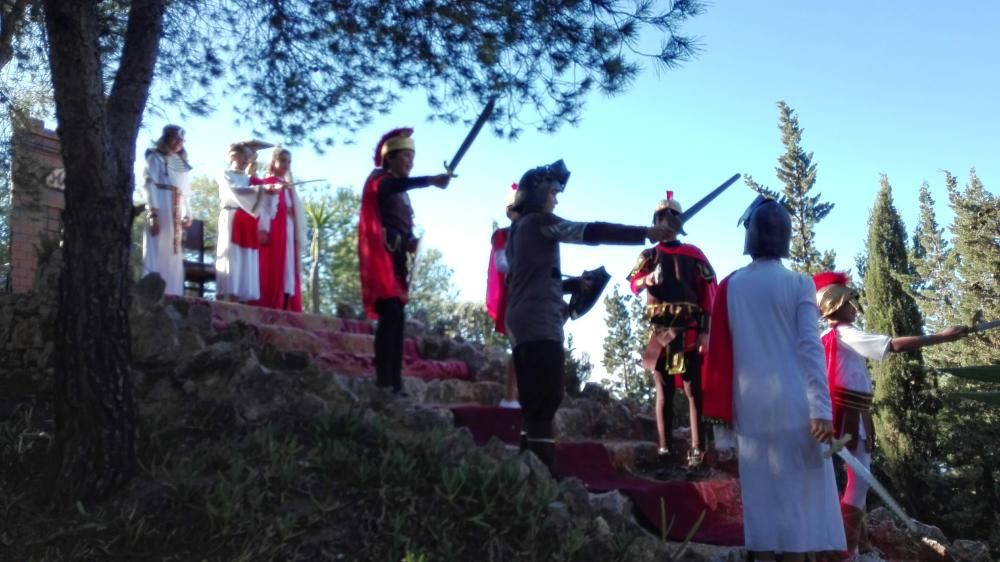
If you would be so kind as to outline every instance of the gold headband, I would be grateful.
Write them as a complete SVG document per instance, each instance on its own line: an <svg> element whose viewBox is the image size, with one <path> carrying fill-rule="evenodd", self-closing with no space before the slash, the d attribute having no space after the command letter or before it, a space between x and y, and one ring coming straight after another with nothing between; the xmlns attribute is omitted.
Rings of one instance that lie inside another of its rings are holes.
<svg viewBox="0 0 1000 562"><path fill-rule="evenodd" d="M415 145L413 139L409 136L399 135L386 140L383 144L381 150L380 158L385 158L385 156L391 152L406 149L415 150Z"/></svg>

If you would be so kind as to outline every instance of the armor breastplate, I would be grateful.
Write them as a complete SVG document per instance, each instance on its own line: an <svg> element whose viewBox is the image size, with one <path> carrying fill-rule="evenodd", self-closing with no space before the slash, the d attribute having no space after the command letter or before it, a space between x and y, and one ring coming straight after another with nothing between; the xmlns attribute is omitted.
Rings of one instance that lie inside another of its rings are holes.
<svg viewBox="0 0 1000 562"><path fill-rule="evenodd" d="M698 303L698 297L694 285L694 281L699 274L695 261L691 258L683 255L671 254L656 251L653 268L660 267L662 272L662 281L657 285L647 287L650 305L660 302L679 303Z"/></svg>
<svg viewBox="0 0 1000 562"><path fill-rule="evenodd" d="M383 198L381 202L381 209L383 226L403 233L408 234L412 231L413 223L413 213L407 193L403 192Z"/></svg>

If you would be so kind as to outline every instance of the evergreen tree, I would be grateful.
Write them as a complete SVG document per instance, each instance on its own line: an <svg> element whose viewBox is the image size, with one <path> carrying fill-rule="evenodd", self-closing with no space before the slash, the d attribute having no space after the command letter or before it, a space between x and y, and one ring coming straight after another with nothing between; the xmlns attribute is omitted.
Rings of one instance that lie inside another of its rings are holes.
<svg viewBox="0 0 1000 562"><path fill-rule="evenodd" d="M938 227L934 207L934 202L928 183L924 182L920 189L918 198L920 213L919 221L914 231L910 259L912 270L912 289L918 301L923 317L929 331L936 332L946 328L945 311L951 307L952 277L951 251L943 235L943 229ZM932 357L939 347L927 348L927 355Z"/></svg>
<svg viewBox="0 0 1000 562"><path fill-rule="evenodd" d="M602 364L612 378L608 383L609 388L616 397L637 400L642 403L649 402L656 391L651 378L641 365L641 357L646 341L647 328L642 318L642 300L633 295L620 293L616 283L611 294L605 297L607 333L604 339Z"/></svg>
<svg viewBox="0 0 1000 562"><path fill-rule="evenodd" d="M1000 434L1000 411L972 401L946 399L939 420L939 437L949 501L941 511L945 529L959 536L989 540L995 553L1000 547L1000 527L996 507L1000 502L1000 451L996 446L996 435ZM954 218L950 229L954 254L952 306L943 312L949 324L968 324L976 321L1000 319L1000 199L987 191L973 169L964 191L959 189L957 178L946 172L946 184ZM992 330L940 348L939 366L951 366L1000 364L1000 331ZM1000 390L1000 386L971 382L947 376L942 382L945 397L963 391Z"/></svg>
<svg viewBox="0 0 1000 562"><path fill-rule="evenodd" d="M575 345L574 339L571 333L567 339L565 347L565 389L567 394L571 396L579 396L583 386L589 381L592 371L592 365L590 356L586 351L577 356L578 350Z"/></svg>
<svg viewBox="0 0 1000 562"><path fill-rule="evenodd" d="M874 411L876 438L883 461L876 466L885 472L896 489L900 500L916 515L928 517L933 511L933 502L927 503L933 475L932 464L936 432L934 417L940 406L935 390L935 382L923 369L921 352L891 353L886 360L872 364L871 371L874 382ZM916 302L904 286L905 274L909 272L905 230L901 219L893 203L892 190L887 177L882 175L881 186L869 222L866 269L864 281L865 324L868 331L895 336L922 334L922 320Z"/></svg>
<svg viewBox="0 0 1000 562"><path fill-rule="evenodd" d="M835 268L835 255L833 251L820 252L815 245L815 226L830 213L835 204L820 201L821 195L810 196L816 181L817 171L812 152L807 153L801 146L802 131L796 113L783 101L779 101L779 128L785 151L778 159L778 165L775 170L778 178L785 186L781 193L762 186L749 175L745 175L746 184L759 193L769 195L785 205L792 217L792 242L790 252L791 268L797 271L811 274Z"/></svg>

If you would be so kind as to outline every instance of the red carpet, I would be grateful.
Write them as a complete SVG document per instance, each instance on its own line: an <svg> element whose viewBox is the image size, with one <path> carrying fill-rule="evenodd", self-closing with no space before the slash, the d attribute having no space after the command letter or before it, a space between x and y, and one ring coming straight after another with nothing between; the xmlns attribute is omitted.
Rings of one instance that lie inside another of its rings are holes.
<svg viewBox="0 0 1000 562"><path fill-rule="evenodd" d="M671 540L684 540L704 510L705 517L699 529L691 539L695 542L728 546L739 546L743 545L742 508L738 479L722 478L695 482L681 481L657 481L621 473L615 469L604 445L594 442L559 442L557 446L555 471L561 477L577 477L593 492L618 490L627 495L637 507L647 523L659 530L662 522L660 502L662 498L666 522L670 529L668 536ZM510 444L519 443L520 411L482 406L462 406L453 408L457 425L469 427L477 444L485 443L494 436Z"/></svg>

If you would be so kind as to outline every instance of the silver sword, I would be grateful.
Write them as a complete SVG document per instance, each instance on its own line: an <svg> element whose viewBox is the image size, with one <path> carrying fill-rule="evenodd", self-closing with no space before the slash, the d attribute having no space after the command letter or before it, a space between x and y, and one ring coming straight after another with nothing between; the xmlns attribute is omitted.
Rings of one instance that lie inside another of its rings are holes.
<svg viewBox="0 0 1000 562"><path fill-rule="evenodd" d="M944 552L944 546L930 537L925 536L913 519L906 515L905 511L863 463L844 446L852 439L852 434L844 434L841 438L831 441L830 447L823 455L828 458L836 454L853 470L855 474L865 481L891 511L903 521L909 531L915 535L921 537L921 542L938 552Z"/></svg>

